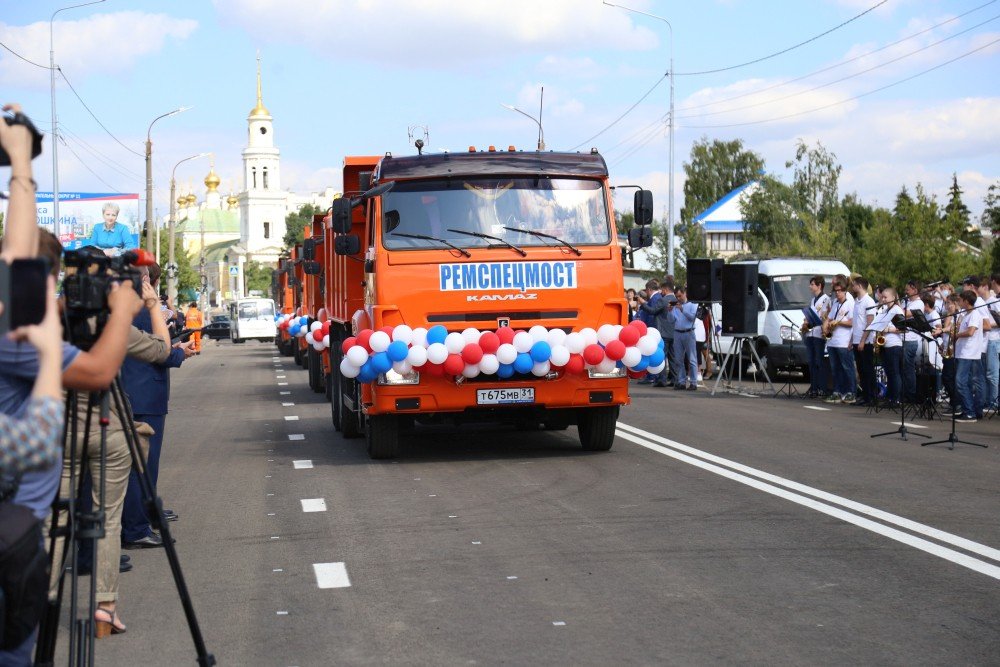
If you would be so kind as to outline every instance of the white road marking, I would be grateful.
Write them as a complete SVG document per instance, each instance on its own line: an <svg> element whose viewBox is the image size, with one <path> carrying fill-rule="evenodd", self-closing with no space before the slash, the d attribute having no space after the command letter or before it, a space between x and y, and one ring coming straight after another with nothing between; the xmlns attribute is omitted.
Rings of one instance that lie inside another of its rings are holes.
<svg viewBox="0 0 1000 667"><path fill-rule="evenodd" d="M618 422L618 436L652 450L746 485L810 508L997 579L1000 579L1000 567L832 506L813 499L817 498L896 525L1000 562L1000 550L995 549L905 518L725 459L622 423ZM707 462L711 461L727 468Z"/></svg>
<svg viewBox="0 0 1000 667"><path fill-rule="evenodd" d="M289 434L287 438L291 441L300 441L305 439L305 435L303 434Z"/></svg>
<svg viewBox="0 0 1000 667"><path fill-rule="evenodd" d="M916 424L912 423L908 423L907 428L921 429L925 429L929 428L929 427ZM902 427L903 423L898 421L892 421L888 423Z"/></svg>
<svg viewBox="0 0 1000 667"><path fill-rule="evenodd" d="M299 417L295 415L289 415L284 417L285 422L286 421L298 421Z"/></svg>
<svg viewBox="0 0 1000 667"><path fill-rule="evenodd" d="M270 539L273 540L278 540L281 538L278 536L271 536Z"/></svg>
<svg viewBox="0 0 1000 667"><path fill-rule="evenodd" d="M266 461L270 462L274 462L274 459L269 459Z"/></svg>
<svg viewBox="0 0 1000 667"><path fill-rule="evenodd" d="M271 478L271 475L265 475L265 478Z"/></svg>
<svg viewBox="0 0 1000 667"><path fill-rule="evenodd" d="M283 610L281 611L277 611L276 614L278 615L285 616L286 616L290 613L287 611Z"/></svg>
<svg viewBox="0 0 1000 667"><path fill-rule="evenodd" d="M278 386L287 386L288 384L288 382L277 382Z"/></svg>
<svg viewBox="0 0 1000 667"><path fill-rule="evenodd" d="M276 513L267 513L267 516L276 516Z"/></svg>
<svg viewBox="0 0 1000 667"><path fill-rule="evenodd" d="M283 572L284 571L283 568L276 568L271 571L277 573L279 572Z"/></svg>
<svg viewBox="0 0 1000 667"><path fill-rule="evenodd" d="M480 545L482 544L481 541L473 541L472 544L475 545Z"/></svg>
<svg viewBox="0 0 1000 667"><path fill-rule="evenodd" d="M807 405L802 407L806 408L804 409L809 409L819 411L830 411L830 408L823 407L819 406L813 406Z"/></svg>
<svg viewBox="0 0 1000 667"><path fill-rule="evenodd" d="M519 577L515 576L506 576L507 580L515 580Z"/></svg>
<svg viewBox="0 0 1000 667"><path fill-rule="evenodd" d="M303 512L323 512L327 511L326 503L324 498L317 498L313 499L301 499L302 508Z"/></svg>
<svg viewBox="0 0 1000 667"><path fill-rule="evenodd" d="M350 582L344 562L334 562L332 563L315 563L313 565L318 587L322 589L333 588L341 588L350 587Z"/></svg>
<svg viewBox="0 0 1000 667"><path fill-rule="evenodd" d="M266 495L269 497L276 495L273 493L267 493Z"/></svg>
<svg viewBox="0 0 1000 667"><path fill-rule="evenodd" d="M427 496L432 498L434 497L437 497L437 495L435 494L429 494L429 496Z"/></svg>
<svg viewBox="0 0 1000 667"><path fill-rule="evenodd" d="M276 379L286 379L286 376L284 375L278 375L277 374Z"/></svg>
<svg viewBox="0 0 1000 667"><path fill-rule="evenodd" d="M313 468L313 464L312 460L294 460L293 465L294 469L309 469Z"/></svg>
<svg viewBox="0 0 1000 667"><path fill-rule="evenodd" d="M551 624L553 624L553 626L565 626L566 624L566 622L562 621L555 621Z"/></svg>
<svg viewBox="0 0 1000 667"><path fill-rule="evenodd" d="M457 515L448 515L448 518L457 518Z"/></svg>
<svg viewBox="0 0 1000 667"><path fill-rule="evenodd" d="M283 402L282 405L284 407L290 407L295 406L295 403L293 402Z"/></svg>
<svg viewBox="0 0 1000 667"><path fill-rule="evenodd" d="M279 395L289 395L292 393L289 391L281 391L280 390Z"/></svg>

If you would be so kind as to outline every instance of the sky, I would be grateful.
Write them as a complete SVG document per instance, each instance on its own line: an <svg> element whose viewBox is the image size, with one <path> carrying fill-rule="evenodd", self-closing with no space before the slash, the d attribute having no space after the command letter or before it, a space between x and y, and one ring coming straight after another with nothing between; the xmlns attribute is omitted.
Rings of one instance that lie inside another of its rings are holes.
<svg viewBox="0 0 1000 667"><path fill-rule="evenodd" d="M241 152L247 141L246 117L256 102L256 53L261 57L264 103L274 117L275 144L281 149L283 187L300 193L339 187L344 155L413 154L409 128L433 150L465 151L469 146L534 149L539 131L535 121L502 106L511 104L537 119L543 86L542 122L547 150L599 150L608 161L613 183L640 184L653 190L658 214L665 214L668 201L670 62L673 57L675 216L683 204L684 164L696 139L738 139L765 158L768 171L788 182L797 140L822 143L841 163L840 194L855 192L866 203L891 207L899 188L919 184L943 202L955 172L966 203L978 216L988 186L1000 180L1000 1L994 0L622 0L615 2L659 19L589 0L203 0L108 0L60 12L52 25L54 60L73 88L58 74L55 95L60 136L58 171L61 192L145 192L144 142L151 120L182 105L194 107L152 126L154 202L158 217L167 214L171 168L185 156L212 151L223 192L240 190ZM0 98L18 102L47 134L51 129L49 20L66 2L0 0ZM208 158L186 162L176 169L179 187L203 197ZM52 159L47 136L45 152L34 164L39 190L52 190ZM630 193L616 207L630 208Z"/></svg>

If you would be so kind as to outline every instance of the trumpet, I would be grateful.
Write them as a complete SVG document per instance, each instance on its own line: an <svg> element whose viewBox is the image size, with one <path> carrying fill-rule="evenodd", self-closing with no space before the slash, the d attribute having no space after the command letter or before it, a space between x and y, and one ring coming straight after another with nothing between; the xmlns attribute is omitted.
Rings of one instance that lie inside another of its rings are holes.
<svg viewBox="0 0 1000 667"><path fill-rule="evenodd" d="M877 350L884 346L886 342L886 337L884 332L878 332L875 338L875 349Z"/></svg>

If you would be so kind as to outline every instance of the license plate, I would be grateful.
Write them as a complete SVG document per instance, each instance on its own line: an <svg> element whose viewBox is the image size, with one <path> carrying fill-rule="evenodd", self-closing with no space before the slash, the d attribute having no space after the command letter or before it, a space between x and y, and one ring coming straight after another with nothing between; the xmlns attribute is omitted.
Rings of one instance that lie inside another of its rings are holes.
<svg viewBox="0 0 1000 667"><path fill-rule="evenodd" d="M514 388L481 389L477 390L477 404L482 405L514 404L521 403L534 403L534 388L528 387Z"/></svg>

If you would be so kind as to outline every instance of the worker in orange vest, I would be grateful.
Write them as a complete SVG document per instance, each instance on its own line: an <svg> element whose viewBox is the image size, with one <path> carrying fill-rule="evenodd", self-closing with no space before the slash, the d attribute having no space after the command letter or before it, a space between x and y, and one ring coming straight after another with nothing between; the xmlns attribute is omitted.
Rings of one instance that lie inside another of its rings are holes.
<svg viewBox="0 0 1000 667"><path fill-rule="evenodd" d="M196 354L200 354L201 348L201 330L203 327L203 316L197 306L197 302L191 302L185 314L185 328L193 330L192 336L193 348Z"/></svg>

